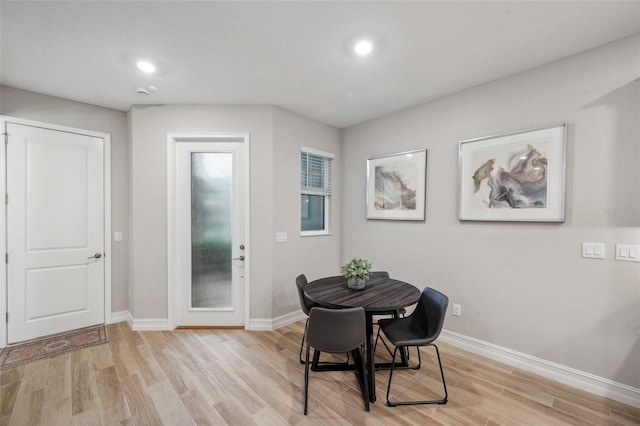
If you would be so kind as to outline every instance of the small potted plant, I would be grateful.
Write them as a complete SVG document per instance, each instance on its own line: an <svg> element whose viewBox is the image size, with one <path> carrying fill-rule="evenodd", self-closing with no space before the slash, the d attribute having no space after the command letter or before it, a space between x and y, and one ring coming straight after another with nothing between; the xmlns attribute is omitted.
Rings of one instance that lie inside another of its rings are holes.
<svg viewBox="0 0 640 426"><path fill-rule="evenodd" d="M340 268L343 276L348 279L348 288L353 289L360 290L365 288L365 282L369 277L369 273L372 267L372 263L365 259L354 258Z"/></svg>

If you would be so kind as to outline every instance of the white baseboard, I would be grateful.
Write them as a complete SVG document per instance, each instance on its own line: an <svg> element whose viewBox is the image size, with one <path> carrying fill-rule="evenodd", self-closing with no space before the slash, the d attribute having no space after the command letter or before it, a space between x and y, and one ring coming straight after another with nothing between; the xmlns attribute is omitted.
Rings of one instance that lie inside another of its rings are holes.
<svg viewBox="0 0 640 426"><path fill-rule="evenodd" d="M167 318L153 319L143 319L133 318L131 325L132 330L137 331L147 331L170 330L174 329L169 326L169 321Z"/></svg>
<svg viewBox="0 0 640 426"><path fill-rule="evenodd" d="M621 402L628 405L640 408L640 389L600 377L523 353L519 352L470 337L451 331L443 330L439 339L444 342L468 351L539 375L576 388Z"/></svg>
<svg viewBox="0 0 640 426"><path fill-rule="evenodd" d="M137 331L166 330L170 330L168 319L141 319L132 317L129 311L122 311L118 312L115 312L111 314L110 324L127 321L132 330Z"/></svg>
<svg viewBox="0 0 640 426"><path fill-rule="evenodd" d="M130 312L128 310L124 310L126 311L112 312L110 318L107 322L107 324L112 324L122 322L127 322L131 325L132 324L132 320Z"/></svg>
<svg viewBox="0 0 640 426"><path fill-rule="evenodd" d="M272 331L290 324L304 319L307 317L302 310L298 310L291 313L283 315L279 317L272 319L257 319L251 318L249 324L245 327L247 330L262 331Z"/></svg>
<svg viewBox="0 0 640 426"><path fill-rule="evenodd" d="M133 318L129 311L112 312L109 324L127 321L132 330L138 331L167 330L171 330L168 319L145 319ZM300 310L272 319L250 319L249 325L245 327L247 330L262 331L272 331L298 321L306 318L306 315Z"/></svg>

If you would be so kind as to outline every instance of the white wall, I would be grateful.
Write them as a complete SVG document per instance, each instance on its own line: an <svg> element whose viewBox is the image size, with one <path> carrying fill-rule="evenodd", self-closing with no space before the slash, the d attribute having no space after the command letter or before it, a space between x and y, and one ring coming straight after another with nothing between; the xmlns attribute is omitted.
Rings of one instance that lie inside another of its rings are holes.
<svg viewBox="0 0 640 426"><path fill-rule="evenodd" d="M299 273L305 273L311 278L338 273L340 225L340 158L336 157L332 236L300 238L299 233L299 150L304 145L339 154L339 130L272 106L135 106L128 114L86 104L3 86L0 90L0 114L109 133L112 137L112 230L124 232L124 242L112 242L112 312L129 310L135 319L167 319L166 200L166 137L169 132L227 131L251 133L252 237L252 299L251 318L270 319L300 310L294 280ZM287 243L275 243L275 231L286 231L289 237ZM133 297L129 303L129 286Z"/></svg>
<svg viewBox="0 0 640 426"><path fill-rule="evenodd" d="M462 317L446 317L446 329L640 389L640 264L613 261L614 243L640 244L640 36L636 36L363 124L342 130L343 198L341 252L342 261L357 255L373 260L374 269L382 269L421 288L429 285L448 294L451 303L462 304ZM565 224L460 222L457 218L458 141L532 128L568 122L567 209ZM368 221L364 218L366 159L373 156L421 148L428 148L427 219L424 223ZM606 243L606 260L589 260L580 258L582 241Z"/></svg>
<svg viewBox="0 0 640 426"><path fill-rule="evenodd" d="M251 190L251 239L249 243L251 252L251 319L270 319L299 309L294 281L297 274L308 271L320 275L337 271L338 263L339 234L302 241L299 236L299 185L300 145L304 144L335 152L339 150L339 132L335 129L271 106L134 106L129 114L131 133L131 227L133 231L131 270L133 297L131 310L135 319L160 319L167 318L167 168L166 133L211 132L241 132L250 134ZM275 231L287 231L289 239L287 243L275 243ZM334 207L335 217L339 216L339 201Z"/></svg>
<svg viewBox="0 0 640 426"><path fill-rule="evenodd" d="M287 243L275 243L273 250L273 284L273 318L301 309L295 285L295 278L303 272L310 281L324 276L339 275L340 207L341 182L340 177L340 134L337 129L300 116L279 108L274 108L274 162L273 166L274 186L273 202L274 210L274 232L287 232L288 239ZM331 198L330 229L331 235L300 237L300 150L302 146L308 147L335 154L333 181L333 192Z"/></svg>
<svg viewBox="0 0 640 426"><path fill-rule="evenodd" d="M0 114L25 119L107 133L111 134L111 185L112 189L111 226L112 231L122 231L124 238L122 242L112 241L112 272L112 298L111 302L112 312L120 312L128 309L129 230L128 211L129 184L128 179L128 143L126 113L122 112L4 86L0 86Z"/></svg>
<svg viewBox="0 0 640 426"><path fill-rule="evenodd" d="M133 234L131 246L131 284L133 291L131 313L135 319L166 319L168 315L167 240L167 133L224 132L250 133L251 143L251 208L251 254L252 313L262 318L271 313L271 281L272 178L272 130L271 107L263 106L135 106L130 110L131 142L131 227Z"/></svg>
<svg viewBox="0 0 640 426"><path fill-rule="evenodd" d="M129 114L6 87L0 87L0 114L111 133L112 137L112 229L124 231L125 242L113 243L112 298L113 312L129 308L136 318L167 318L166 236L166 136L167 132L229 131L251 133L252 235L252 318L273 318L299 309L293 278L302 271L311 279L338 272L339 263L357 255L373 260L375 269L383 269L420 287L428 285L439 288L464 307L462 318L448 317L444 327L460 333L639 388L640 264L612 261L614 243L640 244L640 101L640 37L634 37L342 131L341 152L337 152L337 130L271 106L135 106ZM458 222L457 217L457 147L460 140L547 125L568 122L567 219L564 224ZM370 221L364 220L365 170L367 157L420 148L429 148L426 223ZM299 238L299 191L296 187L300 144L337 153L334 236ZM579 257L581 241L606 242L607 260L584 260ZM274 242L275 231L287 231L290 240L283 244ZM127 304L129 281L133 289L133 301Z"/></svg>

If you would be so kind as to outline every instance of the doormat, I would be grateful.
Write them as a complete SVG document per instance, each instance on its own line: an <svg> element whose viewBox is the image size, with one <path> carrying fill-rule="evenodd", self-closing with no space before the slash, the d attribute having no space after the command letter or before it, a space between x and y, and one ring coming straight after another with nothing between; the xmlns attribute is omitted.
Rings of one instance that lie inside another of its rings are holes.
<svg viewBox="0 0 640 426"><path fill-rule="evenodd" d="M57 356L72 351L83 348L102 344L108 342L105 325L94 326L54 335L5 348L0 351L0 370L16 367L35 360Z"/></svg>

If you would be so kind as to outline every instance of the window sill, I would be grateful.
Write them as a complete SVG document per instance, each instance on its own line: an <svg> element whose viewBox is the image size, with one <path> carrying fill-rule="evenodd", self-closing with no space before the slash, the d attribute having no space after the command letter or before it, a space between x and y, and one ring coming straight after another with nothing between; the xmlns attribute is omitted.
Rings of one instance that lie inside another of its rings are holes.
<svg viewBox="0 0 640 426"><path fill-rule="evenodd" d="M330 236L334 235L330 232L322 231L301 231L300 234L301 237L306 237L325 236Z"/></svg>

